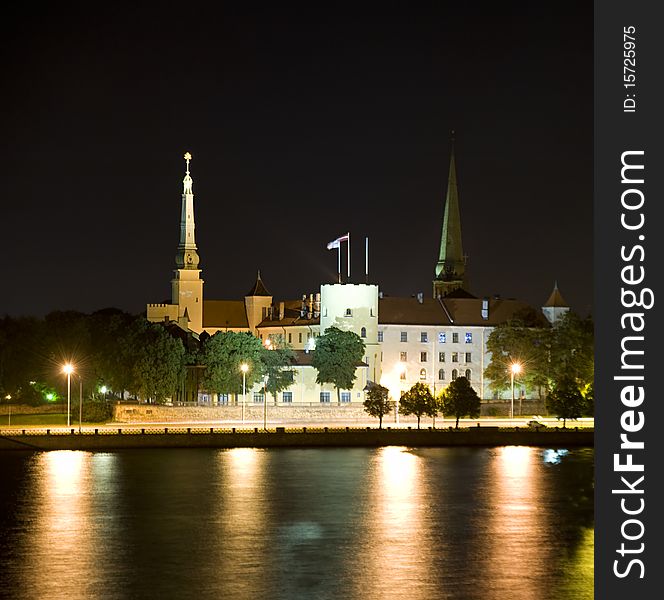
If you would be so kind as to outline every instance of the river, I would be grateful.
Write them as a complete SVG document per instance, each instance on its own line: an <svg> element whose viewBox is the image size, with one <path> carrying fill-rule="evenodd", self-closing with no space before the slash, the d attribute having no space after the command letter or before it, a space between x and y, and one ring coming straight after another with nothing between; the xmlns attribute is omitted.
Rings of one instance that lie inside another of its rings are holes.
<svg viewBox="0 0 664 600"><path fill-rule="evenodd" d="M15 599L244 599L553 600L590 600L593 596L593 449L585 448L568 450L514 446L490 448L387 448L130 450L115 452L0 452L0 597Z"/></svg>

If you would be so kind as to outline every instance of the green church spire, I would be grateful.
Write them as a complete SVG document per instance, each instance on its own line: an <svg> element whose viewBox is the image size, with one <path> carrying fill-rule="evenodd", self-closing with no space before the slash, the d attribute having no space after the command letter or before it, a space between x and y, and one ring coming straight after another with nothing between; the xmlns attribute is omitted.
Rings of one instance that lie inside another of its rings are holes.
<svg viewBox="0 0 664 600"><path fill-rule="evenodd" d="M465 257L463 253L457 182L454 149L454 132L452 132L452 146L446 198L443 221L439 258L435 268L435 278L433 282L434 297L446 295L452 291L465 286Z"/></svg>

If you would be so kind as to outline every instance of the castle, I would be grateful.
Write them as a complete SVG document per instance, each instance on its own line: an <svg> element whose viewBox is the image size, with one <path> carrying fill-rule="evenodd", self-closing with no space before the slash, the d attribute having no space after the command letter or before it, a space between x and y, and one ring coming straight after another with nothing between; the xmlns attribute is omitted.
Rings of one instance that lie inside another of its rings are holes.
<svg viewBox="0 0 664 600"><path fill-rule="evenodd" d="M491 359L485 344L493 328L531 307L521 301L497 297L478 298L467 292L466 261L463 252L454 150L452 150L445 203L439 256L435 268L432 296L394 297L383 295L377 284L322 283L319 290L296 299L275 301L258 272L255 283L242 299L204 300L199 256L195 236L193 181L189 170L191 154L185 153L186 169L182 193L179 242L175 258L176 266L171 284L171 304L147 304L147 319L153 322L171 322L196 336L212 335L218 331L248 331L265 342L279 336L295 351L294 379L292 385L278 395L278 405L336 402L336 395L333 386L316 384L316 372L310 363L316 338L330 326L354 332L365 342L365 357L358 369L353 389L341 391L341 403L362 403L367 385L376 382L388 388L394 399L417 382L426 383L435 394L459 376L465 376L482 399L499 398L483 375ZM569 309L556 286L541 311L550 324L554 324ZM238 401L228 395L197 391L198 396L189 399L204 404L230 404ZM248 390L248 402L264 403L262 387Z"/></svg>

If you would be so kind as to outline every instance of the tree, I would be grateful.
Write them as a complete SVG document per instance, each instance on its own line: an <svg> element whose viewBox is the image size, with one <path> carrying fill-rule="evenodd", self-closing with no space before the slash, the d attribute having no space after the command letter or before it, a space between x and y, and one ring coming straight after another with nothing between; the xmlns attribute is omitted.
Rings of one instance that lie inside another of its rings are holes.
<svg viewBox="0 0 664 600"><path fill-rule="evenodd" d="M566 419L578 419L582 414L586 403L582 393L573 377L567 377L559 382L559 383L550 393L547 399L547 403L548 409L558 417L563 419L563 428L566 428Z"/></svg>
<svg viewBox="0 0 664 600"><path fill-rule="evenodd" d="M268 338L269 342L269 346L263 349L262 360L267 378L266 390L274 399L274 404L277 405L277 394L282 391L290 387L293 383L293 376L294 372L292 367L295 356L293 350L284 339L284 335L272 335Z"/></svg>
<svg viewBox="0 0 664 600"><path fill-rule="evenodd" d="M365 411L371 416L379 418L379 429L382 429L382 421L384 416L390 413L393 405L393 402L388 399L389 393L389 389L380 385L376 384L371 386L367 393L366 398L363 403Z"/></svg>
<svg viewBox="0 0 664 600"><path fill-rule="evenodd" d="M356 370L364 355L365 345L361 338L355 333L348 331L343 331L333 326L327 329L316 341L316 348L313 353L312 366L318 371L316 380L318 384L332 383L336 389L338 402L340 405L340 389L351 390L356 377Z"/></svg>
<svg viewBox="0 0 664 600"><path fill-rule="evenodd" d="M256 382L261 381L265 369L263 359L265 350L260 340L247 332L224 332L220 331L205 340L201 354L201 361L206 368L203 378L203 384L208 389L217 393L242 393L243 378L240 366L245 362L249 367L245 377L246 387L251 388Z"/></svg>
<svg viewBox="0 0 664 600"><path fill-rule="evenodd" d="M174 338L159 325L147 322L143 317L133 323L132 328L136 345L132 370L133 376L133 390L134 394L153 402L163 402L167 397L172 396L178 385L184 372L184 359L185 351L180 339Z"/></svg>
<svg viewBox="0 0 664 600"><path fill-rule="evenodd" d="M417 416L417 427L420 428L420 420L423 415L432 416L432 411L435 405L434 398L428 386L422 382L418 382L412 386L409 390L401 395L400 402L400 410L405 415L413 415Z"/></svg>
<svg viewBox="0 0 664 600"><path fill-rule="evenodd" d="M460 417L468 416L472 418L479 417L480 413L481 403L480 398L465 377L458 377L456 380L452 381L442 394L444 413L452 415L456 417L456 427L458 430Z"/></svg>
<svg viewBox="0 0 664 600"><path fill-rule="evenodd" d="M592 382L582 390L582 394L584 398L584 414L588 416L594 416L594 383Z"/></svg>

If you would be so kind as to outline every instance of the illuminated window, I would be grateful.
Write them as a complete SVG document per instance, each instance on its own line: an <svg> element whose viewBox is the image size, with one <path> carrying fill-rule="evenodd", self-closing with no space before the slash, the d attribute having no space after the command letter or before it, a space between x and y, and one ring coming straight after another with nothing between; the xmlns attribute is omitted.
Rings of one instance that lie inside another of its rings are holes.
<svg viewBox="0 0 664 600"><path fill-rule="evenodd" d="M424 352L420 352L420 362L427 362L427 353L426 351Z"/></svg>
<svg viewBox="0 0 664 600"><path fill-rule="evenodd" d="M293 397L292 392L283 392L282 397L282 402L285 403L292 403Z"/></svg>
<svg viewBox="0 0 664 600"><path fill-rule="evenodd" d="M419 375L420 376L420 380L426 380L426 369L421 369Z"/></svg>
<svg viewBox="0 0 664 600"><path fill-rule="evenodd" d="M465 335L465 343L472 343L472 333L470 332L466 332Z"/></svg>
<svg viewBox="0 0 664 600"><path fill-rule="evenodd" d="M323 391L321 392L320 393L320 402L323 403L330 403L330 392L328 391Z"/></svg>
<svg viewBox="0 0 664 600"><path fill-rule="evenodd" d="M452 362L457 363L455 362L460 362L458 361L459 357L459 353L457 352L452 352Z"/></svg>
<svg viewBox="0 0 664 600"><path fill-rule="evenodd" d="M452 379L453 381L457 379L458 375L458 373L457 369L453 369L452 372Z"/></svg>
<svg viewBox="0 0 664 600"><path fill-rule="evenodd" d="M342 391L340 394L340 399L341 403L350 403L351 401L351 392L347 391Z"/></svg>
<svg viewBox="0 0 664 600"><path fill-rule="evenodd" d="M264 395L262 391L260 392L254 392L253 395L253 399L254 403L261 404L264 402Z"/></svg>
<svg viewBox="0 0 664 600"><path fill-rule="evenodd" d="M465 362L467 363L471 363L472 361L472 353L468 352L466 352L465 355Z"/></svg>
<svg viewBox="0 0 664 600"><path fill-rule="evenodd" d="M288 342L291 343L292 343L292 333L289 333L288 336Z"/></svg>
<svg viewBox="0 0 664 600"><path fill-rule="evenodd" d="M439 352L439 362L445 362L445 352Z"/></svg>
<svg viewBox="0 0 664 600"><path fill-rule="evenodd" d="M453 333L452 336L452 342L454 343L458 343L459 339L459 337L458 333Z"/></svg>
<svg viewBox="0 0 664 600"><path fill-rule="evenodd" d="M406 362L407 360L407 352L400 352L400 361L402 362Z"/></svg>
<svg viewBox="0 0 664 600"><path fill-rule="evenodd" d="M441 380L445 380L445 373L444 369L440 369L438 373L438 379Z"/></svg>
<svg viewBox="0 0 664 600"><path fill-rule="evenodd" d="M363 338L366 338L366 327L362 327L361 330L361 335L359 335Z"/></svg>
<svg viewBox="0 0 664 600"><path fill-rule="evenodd" d="M444 332L439 332L438 335L438 342L441 343L446 343L446 333Z"/></svg>
<svg viewBox="0 0 664 600"><path fill-rule="evenodd" d="M408 335L406 331L401 331L400 336L400 341L403 342L407 342L408 340Z"/></svg>
<svg viewBox="0 0 664 600"><path fill-rule="evenodd" d="M428 341L428 334L426 331L422 331L424 332L421 332L421 342L423 343L427 343Z"/></svg>
<svg viewBox="0 0 664 600"><path fill-rule="evenodd" d="M472 370L468 369L465 372L465 377L470 383L471 377L471 371Z"/></svg>
<svg viewBox="0 0 664 600"><path fill-rule="evenodd" d="M223 394L219 394L218 397L218 403L221 405L228 405L229 403L229 394L225 393Z"/></svg>
<svg viewBox="0 0 664 600"><path fill-rule="evenodd" d="M404 369L400 374L400 379L402 380L406 380L406 370Z"/></svg>
<svg viewBox="0 0 664 600"><path fill-rule="evenodd" d="M383 331L378 331L378 342L381 343L384 341L383 338Z"/></svg>

